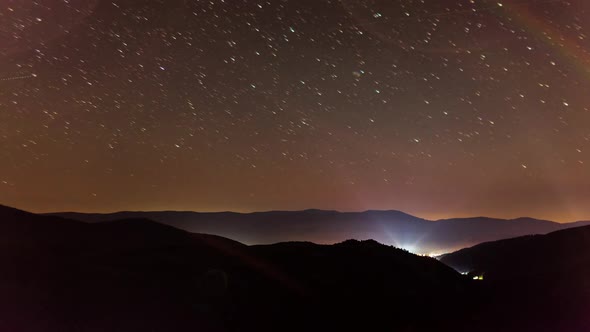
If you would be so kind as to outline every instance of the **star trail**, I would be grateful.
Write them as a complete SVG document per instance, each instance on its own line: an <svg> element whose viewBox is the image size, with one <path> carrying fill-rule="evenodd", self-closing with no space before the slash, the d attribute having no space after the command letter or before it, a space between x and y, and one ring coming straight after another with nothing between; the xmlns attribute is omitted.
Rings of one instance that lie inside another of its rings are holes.
<svg viewBox="0 0 590 332"><path fill-rule="evenodd" d="M341 0L214 0L208 1L170 0L98 1L64 0L0 1L0 202L38 212L64 210L86 211L147 210L247 211L318 208L351 211L371 209L396 209L430 218L482 215L501 217L529 216L569 222L590 217L590 66L589 19L590 3L584 0L558 1L526 0L495 1Z"/></svg>

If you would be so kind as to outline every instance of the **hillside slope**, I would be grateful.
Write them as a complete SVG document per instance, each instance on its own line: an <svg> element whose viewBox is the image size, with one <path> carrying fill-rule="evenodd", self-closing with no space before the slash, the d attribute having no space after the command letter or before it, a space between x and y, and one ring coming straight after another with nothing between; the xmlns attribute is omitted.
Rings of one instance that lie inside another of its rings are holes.
<svg viewBox="0 0 590 332"><path fill-rule="evenodd" d="M528 236L485 243L449 254L441 258L442 262L460 271L470 272L474 275L483 276L484 280L483 284L489 292L487 300L490 314L500 317L495 323L510 322L514 327L515 321L523 330L570 331L590 331L590 323L586 315L590 310L590 225L558 231L545 235ZM532 327L531 322L537 324Z"/></svg>

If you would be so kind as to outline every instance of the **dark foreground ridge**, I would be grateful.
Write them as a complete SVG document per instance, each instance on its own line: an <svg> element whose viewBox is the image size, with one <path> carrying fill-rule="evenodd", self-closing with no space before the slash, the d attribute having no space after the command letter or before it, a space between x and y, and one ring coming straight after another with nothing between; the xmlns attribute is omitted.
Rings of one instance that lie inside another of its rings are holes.
<svg viewBox="0 0 590 332"><path fill-rule="evenodd" d="M50 215L93 223L132 218L143 218L152 220L194 233L214 234L234 239L247 244L265 244L292 241L306 241L329 244L338 243L350 238L365 239L372 239L420 254L442 254L489 241L534 234L545 234L562 229L590 225L589 221L562 224L533 218L501 219L481 217L471 218L457 218L433 221L422 219L396 210L384 211L346 212L319 210L304 210L302 211L278 211L247 213L222 212L211 213L166 211L156 212L121 212L109 214L58 213Z"/></svg>
<svg viewBox="0 0 590 332"><path fill-rule="evenodd" d="M561 257L573 263L565 265L549 259L547 270L566 268L558 283L543 279L530 283L520 274L513 278L498 267L475 255L471 265L463 265L475 274L485 273L483 282L464 276L435 259L419 256L371 240L363 241L350 240L332 245L320 245L307 242L291 242L268 245L249 246L218 236L192 233L145 219L129 219L100 223L84 223L53 216L42 216L0 206L0 263L4 268L0 278L0 331L327 331L343 330L438 331L588 331L588 293L571 288L557 288L561 283L572 281L578 287L584 287L584 280L590 280L588 255ZM589 228L582 227L534 238L560 238L561 234L577 234L553 243L579 249L587 248ZM513 264L530 265L533 272L543 259L514 255ZM491 247L488 256L505 255L504 249ZM567 301L579 305L576 310L560 308ZM443 257L448 264L457 256L475 248ZM557 249L555 256L570 254L570 249ZM558 302L552 302L556 291L560 292ZM531 306L541 300L542 305Z"/></svg>
<svg viewBox="0 0 590 332"><path fill-rule="evenodd" d="M480 244L442 257L441 261L460 271L469 271L471 276L482 276L489 288L494 294L486 305L489 312L501 317L503 321L519 324L523 330L540 331L590 331L590 320L587 315L590 311L590 225L555 232L545 235L528 236Z"/></svg>

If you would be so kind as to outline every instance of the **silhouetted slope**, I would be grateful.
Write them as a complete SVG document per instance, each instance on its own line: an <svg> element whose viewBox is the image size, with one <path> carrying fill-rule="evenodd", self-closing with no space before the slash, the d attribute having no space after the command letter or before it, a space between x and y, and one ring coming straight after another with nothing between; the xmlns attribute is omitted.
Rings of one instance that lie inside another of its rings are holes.
<svg viewBox="0 0 590 332"><path fill-rule="evenodd" d="M201 304L199 280L211 268L237 266L241 264L238 250L248 248L236 242L215 236L193 234L147 220L126 220L97 224L89 224L52 217L40 216L9 208L0 208L0 221L1 237L0 266L4 267L0 279L0 331L129 331L146 330L161 331L189 328L206 328L213 323L204 313L192 308Z"/></svg>
<svg viewBox="0 0 590 332"><path fill-rule="evenodd" d="M334 245L320 245L304 242L295 242L258 246L252 248L258 255L275 264L290 275L300 281L318 288L314 292L331 291L336 292L325 296L333 297L357 295L366 297L376 301L381 297L392 299L405 293L402 297L412 302L439 305L443 299L420 299L410 294L434 295L450 290L454 290L462 285L462 280L458 278L455 271L432 258L417 256L406 251L381 244L372 240L361 241L350 240ZM379 288L379 293L367 292ZM342 295L342 289L347 291Z"/></svg>
<svg viewBox="0 0 590 332"><path fill-rule="evenodd" d="M590 331L590 322L587 315L590 311L590 226L586 226L557 231L546 235L528 236L486 243L452 253L441 258L442 262L461 271L472 271L475 275L484 275L485 285L490 289L489 306L494 313L503 317L498 322L513 326L517 325L528 330L565 331Z"/></svg>
<svg viewBox="0 0 590 332"><path fill-rule="evenodd" d="M349 238L372 239L406 249L416 253L425 254L449 252L483 242L531 234L544 234L561 229L588 224L589 222L562 224L530 218L521 218L509 220L480 217L474 218L460 218L431 221L415 217L399 211L381 211L345 212L314 210L302 211L277 211L242 214L229 212L209 213L164 211L162 212L123 212L107 214L60 213L55 215L88 222L98 222L129 218L147 218L192 232L214 234L235 239L246 244L264 244L291 241L311 241L317 243L337 243Z"/></svg>
<svg viewBox="0 0 590 332"><path fill-rule="evenodd" d="M57 245L63 243L69 239L70 235L74 237L84 231L89 226L77 221L69 220L56 216L42 216L0 205L0 246L11 245L16 245L23 247L46 245L50 244Z"/></svg>
<svg viewBox="0 0 590 332"><path fill-rule="evenodd" d="M590 268L590 225L553 232L545 235L527 236L492 242L484 243L446 255L441 258L442 262L458 270L465 271L479 271L486 274L487 279L510 279L524 277L529 278L534 277L536 278L550 276L554 273L563 273L567 271L585 271L585 268Z"/></svg>
<svg viewBox="0 0 590 332"><path fill-rule="evenodd" d="M0 209L0 223L10 241L2 241L0 287L0 331L299 331L303 330L320 331L355 327L359 329L386 326L391 329L421 331L458 329L447 315L469 301L469 283L457 273L433 259L421 257L371 241L350 241L332 246L303 243L249 247L222 237L191 233L144 219L131 219L95 224L87 224L54 217L38 216L17 210ZM21 247L21 241L27 242L30 234L57 236L59 240L38 241L34 246Z"/></svg>
<svg viewBox="0 0 590 332"><path fill-rule="evenodd" d="M307 242L293 242L251 247L256 255L273 264L296 282L303 293L304 301L301 306L314 308L301 317L313 326L315 319L320 325L317 330L377 330L385 328L395 331L426 331L434 329L447 330L461 330L454 319L449 320L449 316L459 309L468 314L472 308L465 305L470 298L469 284L454 271L431 258L417 256L399 249L383 245L371 240L365 241L348 240L334 245L320 245Z"/></svg>

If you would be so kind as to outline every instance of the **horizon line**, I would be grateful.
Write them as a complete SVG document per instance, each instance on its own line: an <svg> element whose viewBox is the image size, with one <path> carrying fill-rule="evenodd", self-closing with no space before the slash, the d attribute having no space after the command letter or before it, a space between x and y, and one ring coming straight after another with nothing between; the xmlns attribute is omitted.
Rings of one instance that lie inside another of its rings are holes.
<svg viewBox="0 0 590 332"><path fill-rule="evenodd" d="M425 218L396 209L370 209L364 210L346 211L331 209L309 208L305 209L292 210L284 209L286 210L280 209L262 210L243 212L228 210L205 211L187 210L182 209L176 210L172 209L154 210L117 210L106 212L91 212L69 211L37 212L32 213L41 214L98 214L102 215L124 213L162 213L166 212L185 213L215 214L228 213L247 215L254 214L283 212L290 213L310 211L332 212L341 214L352 213L385 212L395 212L404 214L415 218L433 222L457 219L493 219L511 221L522 219L531 219L556 223L561 224L568 224L580 222L590 221L590 219L583 219L561 222L549 219L526 216L513 217L509 218L487 216L485 215L478 215L458 217L449 217L433 219Z"/></svg>

